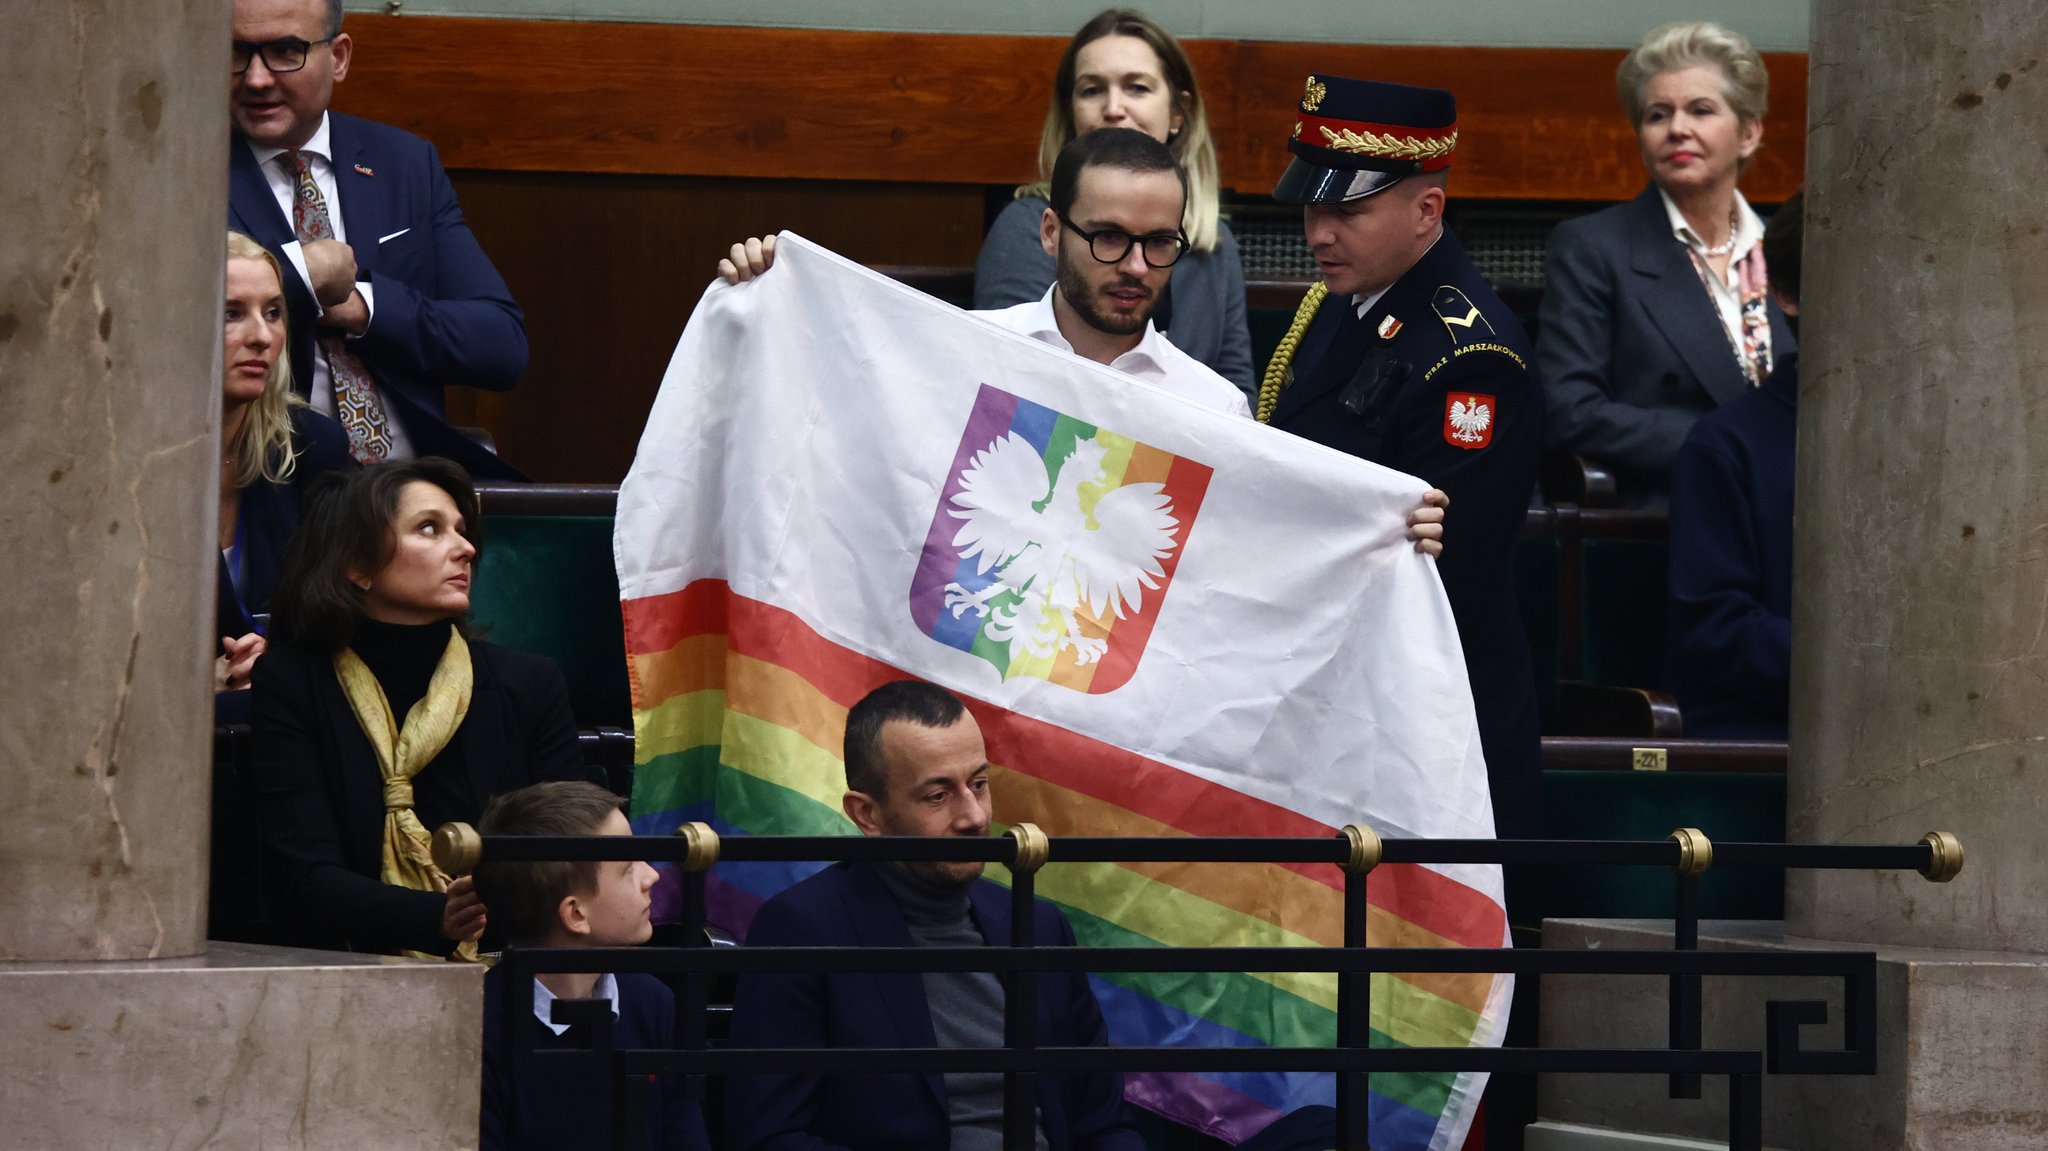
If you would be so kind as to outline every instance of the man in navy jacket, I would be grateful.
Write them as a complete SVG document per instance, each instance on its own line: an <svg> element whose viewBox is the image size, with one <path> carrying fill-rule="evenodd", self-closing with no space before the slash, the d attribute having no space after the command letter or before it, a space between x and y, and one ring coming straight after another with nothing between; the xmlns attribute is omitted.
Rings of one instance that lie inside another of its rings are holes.
<svg viewBox="0 0 2048 1151"><path fill-rule="evenodd" d="M832 1148L932 1151L1003 1146L1001 1075L933 1071L928 1073L736 1076L727 1080L727 1146L735 1151L827 1151ZM828 971L799 974L749 973L738 984L732 1039L734 1047L1001 1047L1005 981L987 973L856 973ZM845 754L848 787L843 810L866 835L984 836L991 822L987 764L981 733L958 699L929 684L905 680L874 690L848 713ZM857 863L833 866L768 901L753 920L748 946L1006 946L1011 940L1010 894L980 878L981 863ZM1040 1145L1051 1151L1142 1151L1144 1143L1124 1116L1120 1074L1077 1072L1037 1076L1036 1115ZM1102 1046L1107 1038L1100 1010L1084 974L1050 973L1039 976L1037 1039L1042 1046ZM1036 940L1052 946L1073 946L1074 932L1057 910L1042 901L1035 905Z"/></svg>
<svg viewBox="0 0 2048 1151"><path fill-rule="evenodd" d="M1670 499L1670 679L1680 702L1687 735L1743 739L1785 739L1788 732L1795 451L1799 380L1797 350L1782 352L1765 384L1726 403L1697 422L1677 455ZM1771 219L1763 240L1772 293L1796 333L1804 197L1796 194Z"/></svg>
<svg viewBox="0 0 2048 1151"><path fill-rule="evenodd" d="M434 146L409 132L327 110L334 84L346 77L353 49L343 30L341 0L235 0L229 222L276 254L284 271L294 386L324 412L337 413L337 373L355 378L353 367L336 367L337 346L360 365L384 414L374 447L346 417L360 456L388 459L438 454L456 460L478 477L521 479L524 475L445 423L443 387L455 385L502 391L515 387L528 361L523 315L463 218ZM317 216L332 236L301 238Z"/></svg>

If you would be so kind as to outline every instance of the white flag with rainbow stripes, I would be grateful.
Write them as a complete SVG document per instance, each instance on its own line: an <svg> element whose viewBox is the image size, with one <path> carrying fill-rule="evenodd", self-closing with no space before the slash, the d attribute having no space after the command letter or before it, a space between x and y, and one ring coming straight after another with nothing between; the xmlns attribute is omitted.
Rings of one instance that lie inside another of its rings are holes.
<svg viewBox="0 0 2048 1151"><path fill-rule="evenodd" d="M725 835L847 833L839 750L846 708L875 686L908 674L946 686L968 700L989 746L997 820L1035 822L1053 835L1323 835L1361 821L1389 836L1490 837L1488 786L1456 631L1433 566L1404 537L1425 483L1176 396L983 321L784 233L773 269L752 283L707 290L678 344L620 498L615 539L638 741L633 823L644 834L704 819ZM1333 865L1052 865L1039 875L1038 893L1060 905L1084 945L1339 945L1342 877ZM1209 976L1110 974L1093 980L1117 1045L1329 1046L1335 1039L1336 978L1330 975L1225 973ZM1372 875L1370 940L1375 946L1507 945L1498 868L1387 866ZM1498 1043L1512 982L1506 975L1377 975L1372 982L1374 1045L1433 1046ZM1332 1098L1327 1075L1129 1075L1130 1100L1234 1142L1295 1107ZM1447 1151L1462 1145L1484 1077L1389 1073L1372 1077L1373 1146ZM755 907L818 865L723 865L711 874L713 920L742 937Z"/></svg>

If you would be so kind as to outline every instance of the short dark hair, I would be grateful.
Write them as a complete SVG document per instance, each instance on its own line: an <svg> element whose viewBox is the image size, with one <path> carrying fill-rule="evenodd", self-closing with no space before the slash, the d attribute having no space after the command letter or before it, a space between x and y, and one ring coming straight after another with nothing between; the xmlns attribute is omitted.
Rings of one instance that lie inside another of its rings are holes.
<svg viewBox="0 0 2048 1151"><path fill-rule="evenodd" d="M435 456L411 460L385 462L349 472L330 472L320 477L302 503L300 524L282 555L272 604L273 636L331 653L349 646L363 613L363 592L348 579L350 570L376 572L388 563L396 547L394 525L403 488L416 481L433 484L449 494L464 524L463 534L481 557L482 543L479 503L468 475L458 464ZM466 620L455 621L467 634Z"/></svg>
<svg viewBox="0 0 2048 1151"><path fill-rule="evenodd" d="M344 0L326 0L327 18L325 34L330 38L338 35L342 30L344 15Z"/></svg>
<svg viewBox="0 0 2048 1151"><path fill-rule="evenodd" d="M888 683L868 693L848 711L843 753L848 789L880 798L887 779L881 744L883 729L889 721L905 721L929 728L951 727L966 712L962 701L951 693L925 681L904 680Z"/></svg>
<svg viewBox="0 0 2048 1151"><path fill-rule="evenodd" d="M1166 146L1146 133L1135 129L1111 127L1096 129L1078 136L1061 149L1054 165L1050 186L1050 205L1061 218L1068 217L1077 194L1081 173L1093 167L1113 167L1136 173L1169 171L1175 174L1181 186L1184 214L1188 190L1188 175Z"/></svg>
<svg viewBox="0 0 2048 1151"><path fill-rule="evenodd" d="M1803 235L1803 190L1795 193L1782 204L1769 220L1763 235L1762 244L1770 285L1785 298L1797 304L1800 290Z"/></svg>
<svg viewBox="0 0 2048 1151"><path fill-rule="evenodd" d="M514 945L532 945L546 939L554 929L562 900L571 895L592 893L598 888L598 861L488 862L479 863L473 880L492 921ZM581 780L536 783L492 798L477 827L481 835L544 836L597 834L612 812L622 809L623 798L604 788Z"/></svg>

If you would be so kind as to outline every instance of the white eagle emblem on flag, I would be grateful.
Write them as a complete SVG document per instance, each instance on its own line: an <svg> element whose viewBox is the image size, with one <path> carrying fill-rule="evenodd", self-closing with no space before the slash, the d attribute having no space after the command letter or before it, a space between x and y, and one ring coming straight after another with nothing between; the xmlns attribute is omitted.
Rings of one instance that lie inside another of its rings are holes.
<svg viewBox="0 0 2048 1151"><path fill-rule="evenodd" d="M1083 633L1082 614L1103 621L1140 606L1145 590L1161 587L1164 560L1177 546L1172 502L1159 483L1135 483L1113 487L1103 465L1108 451L1092 438L1077 440L1055 474L1038 450L1012 431L975 454L948 513L963 522L952 542L981 575L993 574L993 580L977 590L955 581L946 587L944 605L957 618L970 611L983 617L983 634L996 643L1018 642L1026 653L1043 658L1069 648L1080 666L1092 663L1107 650L1106 640Z"/></svg>
<svg viewBox="0 0 2048 1151"><path fill-rule="evenodd" d="M1491 409L1476 396L1463 400L1453 400L1447 419L1453 428L1455 438L1465 443L1476 443L1482 440L1492 421Z"/></svg>

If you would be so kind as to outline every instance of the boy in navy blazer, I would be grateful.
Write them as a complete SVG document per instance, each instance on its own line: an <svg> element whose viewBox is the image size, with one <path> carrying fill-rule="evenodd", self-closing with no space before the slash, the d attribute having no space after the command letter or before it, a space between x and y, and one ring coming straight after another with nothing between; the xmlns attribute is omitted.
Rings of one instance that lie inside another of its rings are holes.
<svg viewBox="0 0 2048 1151"><path fill-rule="evenodd" d="M926 1151L1003 1146L1001 1074L931 1073L733 1076L727 1082L727 1146L734 1151L827 1151L832 1148ZM827 973L748 973L738 981L732 1039L734 1047L1001 1047L1004 982L987 973ZM991 823L988 766L979 727L957 698L929 684L904 680L877 689L850 709L845 740L846 814L866 835L985 836ZM750 946L1005 946L1011 940L1010 893L980 879L981 863L836 864L773 898L756 915L747 941ZM1051 1151L1142 1151L1144 1144L1124 1114L1122 1076L1114 1072L1039 1074L1036 1115L1040 1145ZM1050 973L1039 976L1038 1039L1045 1046L1104 1045L1107 1037L1099 1006L1083 973ZM1035 907L1037 939L1053 946L1074 946L1073 929L1056 909L1040 900Z"/></svg>
<svg viewBox="0 0 2048 1151"><path fill-rule="evenodd" d="M504 1019L504 967L487 974L480 1144L482 1151L575 1151L612 1146L612 1085L606 1075L516 1071L503 1060L507 1027L528 1032L513 1039L540 1048L586 1049L591 1041L579 1025L554 1022L555 1000L608 1000L612 1015L611 1042L616 1049L674 1048L674 996L658 979L646 974L547 973L532 979L531 1009ZM490 919L515 946L568 948L635 946L651 936L650 896L657 874L644 862L482 863L474 880ZM572 781L534 784L494 798L479 823L484 835L632 835L618 796L594 784ZM709 1151L701 1107L682 1096L678 1080L651 1077L644 1086L645 1147L653 1151Z"/></svg>
<svg viewBox="0 0 2048 1151"><path fill-rule="evenodd" d="M236 0L233 21L229 224L271 249L284 271L294 381L316 407L340 418L362 460L438 455L454 459L480 478L524 479L522 474L445 422L443 388L452 384L504 392L517 384L529 355L522 313L467 226L434 147L411 132L328 111L334 84L347 77L353 42L342 29L342 0Z"/></svg>

